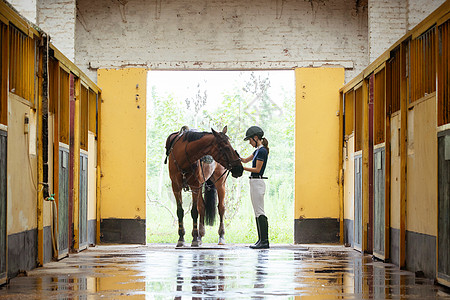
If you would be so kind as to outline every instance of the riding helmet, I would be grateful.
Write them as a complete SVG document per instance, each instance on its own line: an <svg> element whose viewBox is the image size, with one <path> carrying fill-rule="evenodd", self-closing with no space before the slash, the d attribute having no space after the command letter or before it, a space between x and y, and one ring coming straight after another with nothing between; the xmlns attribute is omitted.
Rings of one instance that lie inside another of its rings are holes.
<svg viewBox="0 0 450 300"><path fill-rule="evenodd" d="M256 126L251 126L251 127L247 129L246 134L246 138L245 136L244 141L248 140L253 137L256 136L258 136L261 140L264 134L263 130L260 127Z"/></svg>

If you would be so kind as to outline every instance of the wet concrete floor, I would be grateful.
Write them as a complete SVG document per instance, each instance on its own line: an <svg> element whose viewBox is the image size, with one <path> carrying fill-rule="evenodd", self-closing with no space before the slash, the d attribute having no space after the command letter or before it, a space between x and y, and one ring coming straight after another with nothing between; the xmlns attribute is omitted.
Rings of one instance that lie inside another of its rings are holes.
<svg viewBox="0 0 450 300"><path fill-rule="evenodd" d="M174 245L122 246L113 245L93 247L57 262L51 262L42 267L28 272L23 276L14 278L0 289L0 299L120 299L124 298L137 299L296 299L450 299L450 291L446 288L434 284L433 280L415 277L414 273L400 270L394 265L372 260L372 257L342 246L305 245L274 245L270 250L253 250L243 245L230 245L226 246L206 245L199 249L191 248L175 249Z"/></svg>

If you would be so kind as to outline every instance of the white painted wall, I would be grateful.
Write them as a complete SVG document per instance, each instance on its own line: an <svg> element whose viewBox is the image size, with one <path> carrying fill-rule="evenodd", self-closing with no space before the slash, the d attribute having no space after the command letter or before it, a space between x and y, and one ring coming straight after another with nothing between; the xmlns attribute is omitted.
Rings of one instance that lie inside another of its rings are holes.
<svg viewBox="0 0 450 300"><path fill-rule="evenodd" d="M74 62L75 60L75 29L76 7L76 0L38 0L37 7L37 24L46 32L50 35L52 43L69 59Z"/></svg>
<svg viewBox="0 0 450 300"><path fill-rule="evenodd" d="M77 0L76 53L75 62L85 72L95 79L97 68L114 67L141 66L156 69L287 69L299 66L341 65L347 69L347 79L352 78L368 64L367 13L367 2L342 0L319 1L315 0L309 1L288 0L284 1L262 0L239 1L195 0L147 1L143 0L123 1L101 0L96 1ZM356 3L362 3L357 8Z"/></svg>
<svg viewBox="0 0 450 300"><path fill-rule="evenodd" d="M36 24L37 18L36 0L8 0L9 3L24 17L29 21Z"/></svg>
<svg viewBox="0 0 450 300"><path fill-rule="evenodd" d="M435 10L441 5L447 1L445 0L408 0L408 31L414 27L419 23L426 17Z"/></svg>
<svg viewBox="0 0 450 300"><path fill-rule="evenodd" d="M393 44L405 34L407 30L407 2L404 0L369 0L368 4L368 20L369 56L370 63L372 62L382 54Z"/></svg>
<svg viewBox="0 0 450 300"><path fill-rule="evenodd" d="M251 0L247 1L233 0L152 0L10 0L16 9L31 21L36 23L51 36L53 44L95 81L98 67L116 67L139 66L155 69L171 70L194 69L287 69L306 66L337 65L346 67L346 81L352 78L409 30L442 4L446 0L361 0L357 1L339 0L310 0L306 1L290 0Z"/></svg>

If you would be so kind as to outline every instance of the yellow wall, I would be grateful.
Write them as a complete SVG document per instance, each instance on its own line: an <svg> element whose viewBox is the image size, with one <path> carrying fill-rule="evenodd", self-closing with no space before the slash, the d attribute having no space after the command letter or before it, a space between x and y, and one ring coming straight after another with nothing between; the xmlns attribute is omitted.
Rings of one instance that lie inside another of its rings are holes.
<svg viewBox="0 0 450 300"><path fill-rule="evenodd" d="M407 172L407 230L437 236L437 230L436 226L437 222L437 159L436 110L436 97L433 95L425 101L416 104L413 109L408 110L408 149Z"/></svg>
<svg viewBox="0 0 450 300"><path fill-rule="evenodd" d="M354 220L354 160L354 136L353 134L349 136L348 145L348 154L346 159L345 156L345 147L344 150L344 169L345 167L344 174L344 219Z"/></svg>
<svg viewBox="0 0 450 300"><path fill-rule="evenodd" d="M95 140L95 136L92 132L88 132L88 220L95 220L96 218L96 174L97 170L96 166L97 158L97 141Z"/></svg>
<svg viewBox="0 0 450 300"><path fill-rule="evenodd" d="M391 182L391 193L390 197L391 201L390 210L390 226L393 228L400 229L400 163L399 134L400 134L399 130L401 122L399 113L394 113L391 118Z"/></svg>
<svg viewBox="0 0 450 300"><path fill-rule="evenodd" d="M102 168L101 191L101 218L113 218L132 219L136 218L145 219L146 195L146 87L147 69L128 68L130 69L98 69L98 85L102 90L102 99L101 126L102 130L101 153Z"/></svg>
<svg viewBox="0 0 450 300"><path fill-rule="evenodd" d="M8 121L8 133L7 154L8 158L7 175L7 234L9 235L37 228L37 193L34 184L37 184L37 164L36 155L30 155L28 159L28 149L27 135L24 134L24 116L26 112L32 118L35 113L30 108L21 98L13 94L9 94L8 104L9 108ZM29 137L30 135L32 145L31 152L36 152L35 141L36 126L33 125L31 120ZM33 184L31 175L35 183Z"/></svg>
<svg viewBox="0 0 450 300"><path fill-rule="evenodd" d="M339 88L344 84L344 68L299 68L295 70L296 76L296 88L295 161L295 218L339 218L339 188L337 178L338 174L339 144L339 118L337 114L339 110Z"/></svg>

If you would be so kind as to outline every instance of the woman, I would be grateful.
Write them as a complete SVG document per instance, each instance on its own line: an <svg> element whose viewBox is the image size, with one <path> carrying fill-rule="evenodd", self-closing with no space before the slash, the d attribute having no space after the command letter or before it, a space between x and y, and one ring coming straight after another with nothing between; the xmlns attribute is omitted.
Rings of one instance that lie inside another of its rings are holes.
<svg viewBox="0 0 450 300"><path fill-rule="evenodd" d="M268 158L269 151L267 139L263 137L265 132L258 126L251 126L246 132L246 136L244 140L248 140L251 145L257 149L248 158L241 158L242 163L246 163L252 160L252 167L244 167L245 171L251 172L250 179L250 194L256 220L258 235L258 240L255 244L250 246L250 248L257 249L265 249L269 248L268 229L268 222L264 210L264 196L266 187L264 180L268 177L263 177Z"/></svg>

